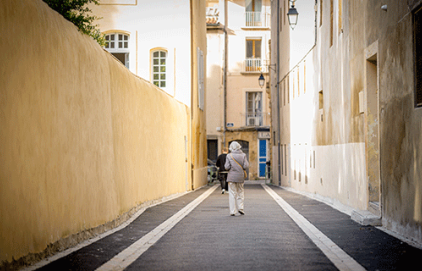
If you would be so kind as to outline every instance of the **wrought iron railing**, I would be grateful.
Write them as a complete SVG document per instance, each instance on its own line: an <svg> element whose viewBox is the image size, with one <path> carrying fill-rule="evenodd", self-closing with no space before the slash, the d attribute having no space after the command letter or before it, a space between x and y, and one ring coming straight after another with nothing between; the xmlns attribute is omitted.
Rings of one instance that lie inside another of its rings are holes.
<svg viewBox="0 0 422 271"><path fill-rule="evenodd" d="M244 72L267 72L267 68L266 61L260 58L246 58L244 62Z"/></svg>
<svg viewBox="0 0 422 271"><path fill-rule="evenodd" d="M245 26L248 27L262 27L269 28L271 19L270 14L265 12L245 12Z"/></svg>
<svg viewBox="0 0 422 271"><path fill-rule="evenodd" d="M209 25L219 25L219 12L218 8L207 8L206 13L206 24Z"/></svg>

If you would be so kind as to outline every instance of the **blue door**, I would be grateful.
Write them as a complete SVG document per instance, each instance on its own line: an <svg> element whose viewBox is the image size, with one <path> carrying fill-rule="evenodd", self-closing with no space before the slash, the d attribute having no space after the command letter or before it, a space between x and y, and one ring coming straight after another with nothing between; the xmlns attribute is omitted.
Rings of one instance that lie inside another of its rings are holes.
<svg viewBox="0 0 422 271"><path fill-rule="evenodd" d="M267 154L267 140L263 139L265 140L259 140L259 177L265 177L266 166Z"/></svg>

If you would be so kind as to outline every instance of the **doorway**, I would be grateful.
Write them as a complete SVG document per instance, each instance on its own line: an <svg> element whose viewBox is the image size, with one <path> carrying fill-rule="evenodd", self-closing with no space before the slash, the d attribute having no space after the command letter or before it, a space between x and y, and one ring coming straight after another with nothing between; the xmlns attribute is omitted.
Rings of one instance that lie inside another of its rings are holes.
<svg viewBox="0 0 422 271"><path fill-rule="evenodd" d="M266 163L268 158L267 155L267 140L265 139L259 139L259 146L258 155L259 153L258 169L259 173L258 174L259 177L265 177L266 169Z"/></svg>
<svg viewBox="0 0 422 271"><path fill-rule="evenodd" d="M214 139L208 139L207 142L207 156L208 160L212 161L215 165L218 155L218 140Z"/></svg>
<svg viewBox="0 0 422 271"><path fill-rule="evenodd" d="M380 170L380 164L379 151L380 147L379 132L379 80L377 60L377 55L376 53L366 59L365 68L366 72L365 76L366 81L365 85L366 91L366 109L365 132L366 163L368 184L369 200L368 210L377 216L381 216L381 193Z"/></svg>

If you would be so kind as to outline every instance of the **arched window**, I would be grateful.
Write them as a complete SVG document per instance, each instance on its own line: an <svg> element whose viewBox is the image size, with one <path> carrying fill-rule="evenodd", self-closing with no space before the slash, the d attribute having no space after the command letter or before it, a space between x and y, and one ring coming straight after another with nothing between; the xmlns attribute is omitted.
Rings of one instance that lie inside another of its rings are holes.
<svg viewBox="0 0 422 271"><path fill-rule="evenodd" d="M161 88L166 88L166 84L167 76L166 74L167 70L167 52L163 50L156 50L151 52L152 56L151 57L152 62L151 60L152 69L151 67L152 75L151 73L152 83Z"/></svg>
<svg viewBox="0 0 422 271"><path fill-rule="evenodd" d="M112 33L110 34L106 34L105 38L107 43L106 47L104 48L114 56L128 68L129 68L129 35L124 34L120 33Z"/></svg>

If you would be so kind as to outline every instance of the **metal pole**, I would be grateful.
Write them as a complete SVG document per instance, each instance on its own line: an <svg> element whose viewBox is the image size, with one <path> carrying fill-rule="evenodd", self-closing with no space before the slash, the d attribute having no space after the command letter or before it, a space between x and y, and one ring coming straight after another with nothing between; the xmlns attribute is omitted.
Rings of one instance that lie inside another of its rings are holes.
<svg viewBox="0 0 422 271"><path fill-rule="evenodd" d="M223 81L224 102L223 106L224 108L224 115L223 142L223 146L226 147L226 141L227 121L227 63L228 51L227 53L228 47L228 42L227 27L228 21L227 0L224 0L224 60Z"/></svg>

